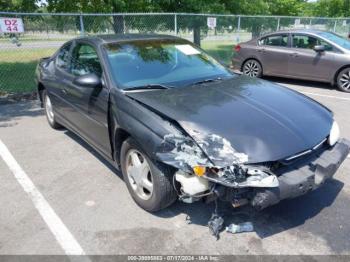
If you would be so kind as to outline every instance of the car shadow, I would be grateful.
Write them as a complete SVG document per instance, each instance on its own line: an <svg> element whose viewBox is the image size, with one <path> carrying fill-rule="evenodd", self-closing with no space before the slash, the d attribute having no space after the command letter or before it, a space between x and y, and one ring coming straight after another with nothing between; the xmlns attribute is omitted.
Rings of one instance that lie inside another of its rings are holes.
<svg viewBox="0 0 350 262"><path fill-rule="evenodd" d="M217 212L225 219L225 227L232 223L240 223L249 221L253 223L256 234L262 239L293 229L298 230L299 237L308 237L308 234L317 235L326 241L328 246L334 251L339 253L348 250L349 246L347 239L348 239L350 224L346 218L350 216L350 211L347 207L348 198L343 195L338 196L344 186L345 184L333 178L316 190L297 198L282 201L278 204L265 209L259 212L249 206L233 209L229 202L218 202ZM189 204L176 201L172 206L151 214L165 219L174 217L185 213L187 223L207 227L209 220L215 209L215 202L207 204L201 201ZM121 172L116 169L113 165L102 157L99 153L73 132L65 130L65 134L76 142L92 154L121 179L123 179ZM335 211L336 215L330 218ZM335 201L338 197L339 201ZM339 227L341 224L343 228Z"/></svg>
<svg viewBox="0 0 350 262"><path fill-rule="evenodd" d="M305 80L294 79L277 77L271 76L264 76L263 79L274 82L276 82L284 84L289 84L296 85L304 87L307 87L320 89L333 90L338 91L338 89L330 84L328 83L320 82Z"/></svg>
<svg viewBox="0 0 350 262"><path fill-rule="evenodd" d="M64 129L64 134L66 135L77 143L85 149L95 157L102 163L112 172L116 175L121 179L123 180L123 178L122 174L113 164L108 161L99 153L91 146L81 138L73 132L66 129Z"/></svg>
<svg viewBox="0 0 350 262"><path fill-rule="evenodd" d="M304 226L305 222L312 219L315 220L328 219L323 217L322 210L332 205L344 185L342 182L333 179L326 183L320 188L303 196L296 198L282 201L276 205L265 209L259 212L249 206L234 209L228 203L220 202L218 208L218 212L223 216L226 226L232 223L240 223L249 221L254 224L254 230L261 239L265 238L296 227L303 226L302 230L309 231L310 233L320 235L327 238L322 234L328 231L321 227L312 227ZM202 202L198 202L191 204L177 202L172 206L154 214L160 217L167 218L175 216L179 214L186 214L186 221L191 224L206 226L215 208L214 203L206 204Z"/></svg>
<svg viewBox="0 0 350 262"><path fill-rule="evenodd" d="M17 124L16 120L19 118L24 117L33 117L42 116L44 113L43 109L40 108L39 103L38 101L27 101L25 102L11 103L5 104L1 104L0 102L0 127L7 127L12 126Z"/></svg>

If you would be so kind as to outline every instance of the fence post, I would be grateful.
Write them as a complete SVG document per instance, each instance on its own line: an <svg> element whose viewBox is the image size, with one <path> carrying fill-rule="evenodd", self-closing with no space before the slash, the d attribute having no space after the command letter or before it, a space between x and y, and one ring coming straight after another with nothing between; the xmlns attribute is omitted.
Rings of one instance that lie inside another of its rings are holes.
<svg viewBox="0 0 350 262"><path fill-rule="evenodd" d="M333 32L336 32L337 22L336 18L335 20L333 30Z"/></svg>
<svg viewBox="0 0 350 262"><path fill-rule="evenodd" d="M238 22L237 27L237 31L240 32L241 18L241 16L238 16Z"/></svg>
<svg viewBox="0 0 350 262"><path fill-rule="evenodd" d="M83 16L81 13L79 17L80 21L80 34L82 35L86 34L84 32L84 27Z"/></svg>
<svg viewBox="0 0 350 262"><path fill-rule="evenodd" d="M125 27L126 29L125 16L126 15L123 15L123 34L127 33L126 32Z"/></svg>
<svg viewBox="0 0 350 262"><path fill-rule="evenodd" d="M278 17L277 24L277 32L279 30L280 26L280 17Z"/></svg>
<svg viewBox="0 0 350 262"><path fill-rule="evenodd" d="M175 35L177 35L177 15L175 12L174 17L174 27Z"/></svg>
<svg viewBox="0 0 350 262"><path fill-rule="evenodd" d="M238 33L237 36L236 40L238 44L240 41L240 34L241 20L241 16L238 16L237 33Z"/></svg>

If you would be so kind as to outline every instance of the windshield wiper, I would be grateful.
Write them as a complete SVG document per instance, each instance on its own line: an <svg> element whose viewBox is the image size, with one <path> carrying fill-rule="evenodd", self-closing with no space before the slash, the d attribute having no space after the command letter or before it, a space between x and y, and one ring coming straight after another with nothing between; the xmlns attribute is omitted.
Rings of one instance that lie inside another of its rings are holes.
<svg viewBox="0 0 350 262"><path fill-rule="evenodd" d="M220 77L216 77L218 78L207 79L201 80L193 83L192 85L197 85L205 83L214 82L224 80Z"/></svg>
<svg viewBox="0 0 350 262"><path fill-rule="evenodd" d="M138 86L125 88L122 90L127 91L142 90L146 90L163 89L168 89L173 87L174 86L170 86L161 84L150 84L146 85Z"/></svg>

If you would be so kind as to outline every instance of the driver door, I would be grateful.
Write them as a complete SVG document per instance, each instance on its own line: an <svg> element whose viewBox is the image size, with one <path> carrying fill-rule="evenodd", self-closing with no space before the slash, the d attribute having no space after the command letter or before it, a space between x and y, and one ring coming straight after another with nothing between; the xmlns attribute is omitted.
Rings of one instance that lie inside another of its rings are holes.
<svg viewBox="0 0 350 262"><path fill-rule="evenodd" d="M102 83L104 83L104 76L98 53L95 47L89 43L78 40L72 50L72 54L70 70L71 78L66 78L65 89L65 99L70 106L71 113L67 115L70 116L69 122L81 135L103 153L110 157L111 153L108 128L108 106L109 92L108 88L104 85L96 87L92 87L80 86L74 83L74 78L88 74L95 74L101 78Z"/></svg>
<svg viewBox="0 0 350 262"><path fill-rule="evenodd" d="M324 81L328 81L331 77L333 66L334 54L332 51L332 46L324 41L316 37L304 34L292 34L292 53L289 58L289 75L302 78L303 79L307 79ZM315 45L323 45L326 47L326 51L322 52L317 52L313 50Z"/></svg>

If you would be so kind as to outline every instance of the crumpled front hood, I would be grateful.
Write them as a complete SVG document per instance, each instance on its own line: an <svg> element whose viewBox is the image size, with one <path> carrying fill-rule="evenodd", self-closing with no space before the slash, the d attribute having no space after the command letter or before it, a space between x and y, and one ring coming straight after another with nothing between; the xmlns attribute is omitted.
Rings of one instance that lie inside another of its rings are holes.
<svg viewBox="0 0 350 262"><path fill-rule="evenodd" d="M188 87L140 92L128 92L127 95L156 110L179 123L182 127L202 148L213 163L218 165L221 159L215 159L212 146L204 140L209 138L222 139L223 146L231 146L238 153L238 157L246 156L248 158L243 162L256 163L279 160L311 148L315 146L329 135L333 119L331 112L316 102L296 92L278 85L262 80L241 76L219 82Z"/></svg>

